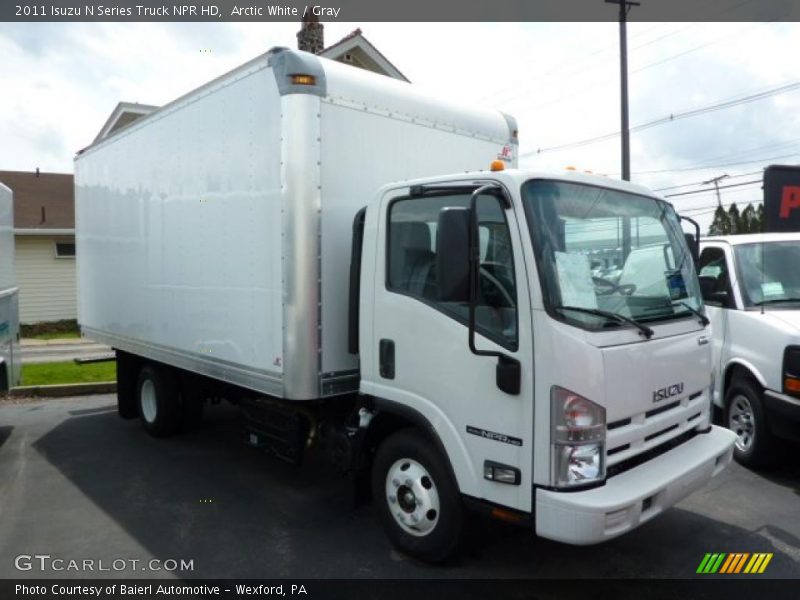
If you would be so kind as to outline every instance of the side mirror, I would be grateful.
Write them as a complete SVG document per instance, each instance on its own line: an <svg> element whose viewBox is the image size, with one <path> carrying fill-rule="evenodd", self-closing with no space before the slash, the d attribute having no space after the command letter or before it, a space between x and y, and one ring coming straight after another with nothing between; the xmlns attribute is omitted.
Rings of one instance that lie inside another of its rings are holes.
<svg viewBox="0 0 800 600"><path fill-rule="evenodd" d="M440 211L438 219L436 250L436 276L439 300L447 302L465 303L469 302L469 282L470 272L469 253L470 209L462 207L446 207Z"/></svg>
<svg viewBox="0 0 800 600"><path fill-rule="evenodd" d="M714 304L718 304L726 308L730 308L731 304L731 297L727 291L717 291L709 294L707 298L703 298L708 302Z"/></svg>
<svg viewBox="0 0 800 600"><path fill-rule="evenodd" d="M699 244L697 239L695 235L690 233L684 233L684 236L692 257L695 264L698 264L699 260Z"/></svg>

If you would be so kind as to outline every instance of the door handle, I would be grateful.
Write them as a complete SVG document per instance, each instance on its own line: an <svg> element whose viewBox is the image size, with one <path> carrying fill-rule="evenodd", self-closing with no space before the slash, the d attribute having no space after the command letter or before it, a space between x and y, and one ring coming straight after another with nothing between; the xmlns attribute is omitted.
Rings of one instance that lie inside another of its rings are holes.
<svg viewBox="0 0 800 600"><path fill-rule="evenodd" d="M387 379L395 379L395 346L393 340L381 339L379 345L379 372L381 377Z"/></svg>

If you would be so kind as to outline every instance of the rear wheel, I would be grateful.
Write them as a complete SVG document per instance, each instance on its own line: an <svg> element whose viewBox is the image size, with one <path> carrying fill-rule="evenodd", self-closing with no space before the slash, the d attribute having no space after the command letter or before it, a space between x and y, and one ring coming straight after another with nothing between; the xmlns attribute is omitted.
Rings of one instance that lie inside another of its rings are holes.
<svg viewBox="0 0 800 600"><path fill-rule="evenodd" d="M750 468L757 468L769 466L774 461L776 442L768 428L762 397L763 393L759 385L751 379L739 377L733 381L726 395L724 424L737 435L734 451L734 458L741 464Z"/></svg>
<svg viewBox="0 0 800 600"><path fill-rule="evenodd" d="M180 412L178 402L177 387L171 373L166 369L148 365L140 369L137 388L137 396L139 412L144 428L152 435L158 437L165 437L175 432L180 424Z"/></svg>
<svg viewBox="0 0 800 600"><path fill-rule="evenodd" d="M373 466L373 497L376 501L384 528L392 543L400 550L419 559L434 562L443 561L454 554L460 542L463 526L461 499L444 458L431 442L419 433L412 430L403 430L392 435L379 447Z"/></svg>

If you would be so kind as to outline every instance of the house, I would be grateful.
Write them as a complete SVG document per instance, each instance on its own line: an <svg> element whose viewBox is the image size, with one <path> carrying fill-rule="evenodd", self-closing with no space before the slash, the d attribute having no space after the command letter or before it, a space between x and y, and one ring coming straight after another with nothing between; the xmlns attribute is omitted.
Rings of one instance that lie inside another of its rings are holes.
<svg viewBox="0 0 800 600"><path fill-rule="evenodd" d="M0 171L0 181L12 190L14 201L15 278L19 287L19 303L20 323L27 324L73 319L77 319L75 257L74 194L73 176L69 174L40 172L37 168L36 172L10 171Z"/></svg>
<svg viewBox="0 0 800 600"><path fill-rule="evenodd" d="M324 47L324 31L323 26L316 17L310 15L303 20L301 30L297 33L298 49L316 54L320 56L394 78L403 81L409 81L381 52L366 39L360 28L355 30L334 44L328 47Z"/></svg>

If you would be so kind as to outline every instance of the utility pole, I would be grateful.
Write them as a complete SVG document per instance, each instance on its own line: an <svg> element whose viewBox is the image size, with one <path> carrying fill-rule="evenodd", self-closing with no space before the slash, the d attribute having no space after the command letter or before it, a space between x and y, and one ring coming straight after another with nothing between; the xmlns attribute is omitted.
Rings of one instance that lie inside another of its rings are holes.
<svg viewBox="0 0 800 600"><path fill-rule="evenodd" d="M621 100L621 142L622 164L622 179L630 182L630 158L629 135L628 96L627 71L627 45L626 22L627 13L631 6L640 6L639 2L628 0L605 0L605 2L619 5L620 40ZM622 221L622 260L621 264L624 264L631 251L631 225L630 218L625 217Z"/></svg>
<svg viewBox="0 0 800 600"><path fill-rule="evenodd" d="M720 222L717 226L723 228L720 233L724 234L735 233L733 230L733 225L724 213L719 186L719 182L729 177L728 173L702 182L702 185L707 185L713 183L716 193L718 204L717 212L715 212L714 220L716 221L720 212L725 218L725 222Z"/></svg>
<svg viewBox="0 0 800 600"><path fill-rule="evenodd" d="M606 3L619 4L620 59L621 81L621 123L622 155L622 179L626 181L630 181L630 159L629 136L628 96L627 65L627 39L626 30L627 14L631 6L640 6L640 2L628 0L605 0Z"/></svg>
<svg viewBox="0 0 800 600"><path fill-rule="evenodd" d="M716 177L706 181L702 182L703 185L707 185L713 183L714 185L718 202L718 207L722 208L721 197L719 187L719 182L729 177L728 173L723 175Z"/></svg>

